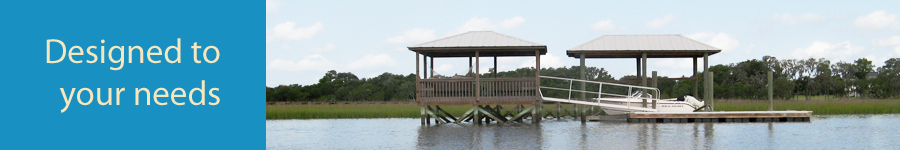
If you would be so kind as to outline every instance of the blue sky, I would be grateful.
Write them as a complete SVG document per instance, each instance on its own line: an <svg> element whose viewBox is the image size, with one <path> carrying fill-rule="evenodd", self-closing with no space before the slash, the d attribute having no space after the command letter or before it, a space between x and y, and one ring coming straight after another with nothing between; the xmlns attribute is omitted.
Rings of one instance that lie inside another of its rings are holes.
<svg viewBox="0 0 900 150"><path fill-rule="evenodd" d="M542 67L557 67L577 65L579 60L565 56L566 50L606 34L681 34L722 49L721 53L710 56L710 64L729 64L770 55L782 59L825 58L835 62L866 58L873 61L875 66L881 66L886 59L900 57L900 1L657 1L492 1L488 2L476 1L292 1L266 0L266 85L298 84L307 85L316 83L328 70L353 73L360 77L370 78L383 73L407 74L415 72L415 54L405 47L469 31L490 30L549 46L548 55L542 56ZM660 76L675 76L690 75L691 63L689 58L677 59L648 59L648 70L658 71ZM605 68L616 78L635 73L634 59L588 59L586 65ZM435 72L446 75L466 73L468 60L461 58L440 58L435 60ZM534 63L534 57L510 57L498 59L498 67L500 71L516 69ZM492 66L492 58L483 58L482 66Z"/></svg>

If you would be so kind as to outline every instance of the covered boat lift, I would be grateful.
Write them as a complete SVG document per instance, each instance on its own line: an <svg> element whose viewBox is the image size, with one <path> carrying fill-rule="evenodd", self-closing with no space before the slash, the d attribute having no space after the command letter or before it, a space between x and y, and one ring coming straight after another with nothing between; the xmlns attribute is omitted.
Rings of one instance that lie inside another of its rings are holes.
<svg viewBox="0 0 900 150"><path fill-rule="evenodd" d="M637 71L636 76L640 78L640 86L647 86L647 58L693 58L693 72L691 77L686 79L694 80L693 95L698 97L698 93L697 58L703 57L704 74L705 80L704 91L703 100L709 108L708 111L712 111L712 93L711 74L708 70L708 56L721 52L721 49L709 45L683 36L679 34L653 34L649 35L604 35L580 45L567 50L568 57L580 58L581 79L585 81L585 58L635 58ZM583 81L580 85L582 90L586 89ZM581 99L586 100L584 93L580 94ZM648 107L645 100L642 107Z"/></svg>
<svg viewBox="0 0 900 150"><path fill-rule="evenodd" d="M471 120L477 124L494 120L500 123L511 121L519 121L530 116L533 123L539 123L542 118L541 114L540 77L540 56L547 53L547 46L491 31L471 31L460 34L408 47L408 49L416 53L416 101L420 106L422 124L430 124L432 116L435 121L445 123L466 121ZM494 78L480 78L480 57L494 57L494 69L497 65L497 57L510 57L512 56L522 56L535 57L535 77L507 78L496 78L496 69L493 70ZM475 62L474 69L475 73L473 77L465 77L436 79L428 75L429 70L433 70L434 58L449 58L452 57L469 57L469 66L472 67L472 57ZM441 109L439 105L473 105L472 109L457 117ZM513 114L509 111L504 111L500 105L517 105ZM420 69L425 70L424 74L420 74ZM420 65L420 57L424 57ZM528 109L524 106L533 106ZM429 58L431 63L429 67Z"/></svg>

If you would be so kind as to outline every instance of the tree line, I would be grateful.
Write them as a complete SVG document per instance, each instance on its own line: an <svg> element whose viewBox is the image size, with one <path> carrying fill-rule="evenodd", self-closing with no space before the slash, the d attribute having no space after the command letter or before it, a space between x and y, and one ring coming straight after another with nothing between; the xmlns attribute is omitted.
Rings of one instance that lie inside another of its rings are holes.
<svg viewBox="0 0 900 150"><path fill-rule="evenodd" d="M736 63L715 65L708 68L714 74L714 96L719 99L767 99L767 78L766 74L769 70L773 71L774 97L778 99L807 99L811 96L823 96L827 98L861 97L868 98L900 98L900 58L892 58L886 61L884 66L876 68L869 59L861 58L851 62L832 62L824 58L794 59L786 59L780 60L771 56L765 56L761 59L753 59ZM316 84L308 85L292 84L266 88L266 101L389 101L414 99L416 74L406 75L387 73L371 78L360 78L351 73L330 70ZM693 80L670 80L669 77L661 76L657 82L663 98L669 98L693 94ZM604 68L586 67L586 80L620 83L636 85L641 81L634 75L627 75L615 80ZM580 78L580 70L578 66L553 68L541 68L541 75L568 78ZM525 77L534 77L536 68L519 68L511 71L498 72L496 76L502 78ZM565 88L569 86L568 81L541 79L542 86ZM544 96L567 98L569 92L554 90L542 90ZM624 93L625 88L608 88L604 86L603 91L607 93ZM586 91L598 91L598 86L587 86ZM483 78L492 78L494 74L487 73L479 75ZM434 75L434 78L451 78L451 76ZM471 77L475 74L471 72L463 76ZM587 94L586 97L597 97L592 94ZM698 88L701 96L703 92L702 88ZM703 85L702 80L699 85Z"/></svg>

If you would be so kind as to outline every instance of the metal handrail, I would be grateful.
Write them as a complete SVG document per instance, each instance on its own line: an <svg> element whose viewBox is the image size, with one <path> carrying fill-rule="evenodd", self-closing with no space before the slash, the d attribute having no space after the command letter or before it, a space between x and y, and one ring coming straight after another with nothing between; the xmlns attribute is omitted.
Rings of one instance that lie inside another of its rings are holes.
<svg viewBox="0 0 900 150"><path fill-rule="evenodd" d="M651 103L657 103L660 98L660 90L657 88L641 86L622 84L605 82L595 81L576 79L564 78L548 76L540 76L540 78L553 79L562 80L566 80L570 82L569 89L551 87L547 87L541 86L540 88L544 89L548 89L565 91L569 91L569 98L571 101L571 92L578 92L585 93L598 94L598 98L600 98L604 95L617 96L619 97L632 98L651 100ZM572 89L572 85L573 81L588 83L599 84L600 89L596 92ZM608 85L624 87L628 88L628 94L624 95L609 93L602 93L602 85ZM645 92L641 92L641 94L635 97L632 93L635 89L640 90L651 90L656 94L650 94ZM642 95L648 94L651 97L647 98ZM630 108L630 101L625 104Z"/></svg>

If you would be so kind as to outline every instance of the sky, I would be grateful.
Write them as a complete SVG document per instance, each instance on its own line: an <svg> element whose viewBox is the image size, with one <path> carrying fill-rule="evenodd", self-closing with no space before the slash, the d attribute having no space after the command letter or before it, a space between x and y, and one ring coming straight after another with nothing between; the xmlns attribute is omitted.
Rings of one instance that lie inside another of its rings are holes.
<svg viewBox="0 0 900 150"><path fill-rule="evenodd" d="M548 46L548 53L541 57L541 68L579 65L579 59L567 57L565 51L601 36L615 34L680 34L721 49L720 53L710 56L710 65L736 63L769 55L781 59L827 58L834 63L841 61L850 62L860 58L871 60L876 67L882 66L887 58L900 58L900 1L624 1L448 1L442 0L420 1L294 1L266 0L266 86L297 84L306 85L315 84L327 71L350 72L361 78L371 78L387 72L407 75L415 72L415 54L406 47L470 31L493 31ZM648 58L648 71L657 71L660 76L680 77L691 75L691 58ZM636 74L634 58L622 59L587 59L585 65L605 69L614 77ZM468 69L468 58L437 58L434 65L435 73L443 75L464 74ZM502 57L497 60L500 72L534 65L534 57ZM480 66L493 66L493 58L483 57ZM490 67L481 67L483 73Z"/></svg>

